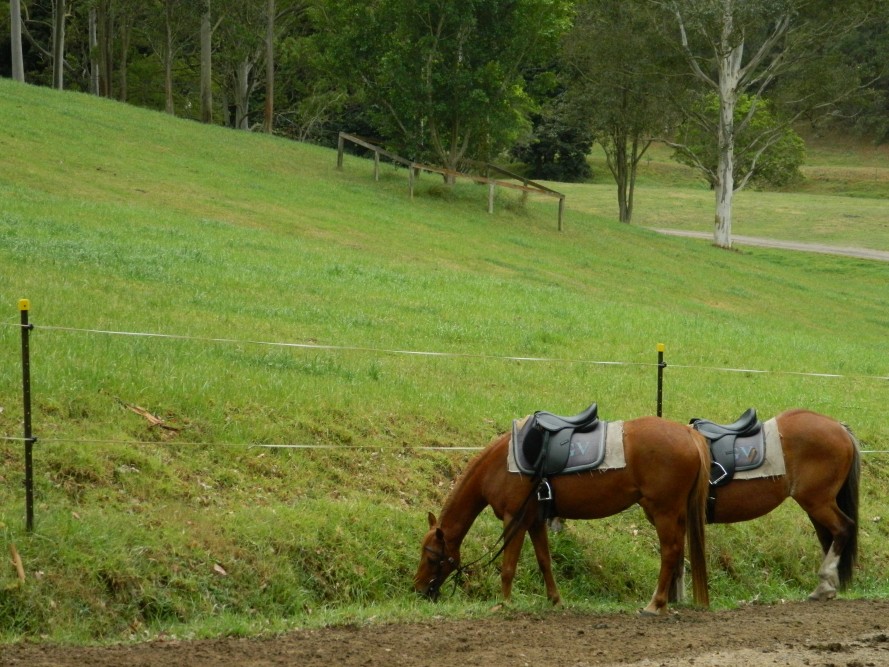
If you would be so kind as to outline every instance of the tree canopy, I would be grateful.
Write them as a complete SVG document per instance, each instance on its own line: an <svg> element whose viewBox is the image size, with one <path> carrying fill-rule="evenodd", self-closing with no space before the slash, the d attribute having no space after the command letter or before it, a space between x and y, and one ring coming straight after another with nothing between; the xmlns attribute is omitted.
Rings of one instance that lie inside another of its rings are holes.
<svg viewBox="0 0 889 667"><path fill-rule="evenodd" d="M373 122L388 139L391 146L414 158L433 158L450 169L456 169L464 158L487 159L510 146L527 126L527 113L531 105L524 87L524 71L552 55L568 17L568 2L553 0L374 0L360 4L347 0L328 0L324 5L319 27L328 60L352 92L364 102Z"/></svg>
<svg viewBox="0 0 889 667"><path fill-rule="evenodd" d="M636 166L652 139L672 142L688 162L698 167L716 190L714 238L718 245L731 246L732 194L739 188L763 178L773 182L792 174L801 149L791 130L795 123L837 122L882 141L889 135L889 4L883 0L669 0L366 0L66 0L0 0L0 37L0 75L102 95L188 117L242 129L258 129L333 145L340 129L375 139L410 158L434 162L456 171L468 160L490 160L509 153L528 162L539 177L583 179L591 139L602 145L617 191L619 219L631 221Z"/></svg>

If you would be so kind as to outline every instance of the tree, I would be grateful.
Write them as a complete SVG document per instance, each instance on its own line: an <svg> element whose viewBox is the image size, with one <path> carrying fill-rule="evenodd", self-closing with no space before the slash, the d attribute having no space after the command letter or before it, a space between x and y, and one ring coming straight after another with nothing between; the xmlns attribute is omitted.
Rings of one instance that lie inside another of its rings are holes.
<svg viewBox="0 0 889 667"><path fill-rule="evenodd" d="M717 166L715 176L716 210L714 232L715 245L731 248L732 208L734 192L746 184L746 179L735 179L735 156L738 149L749 154L752 171L766 150L783 136L772 127L752 137L743 147L736 146L738 137L749 125L761 101L771 95L780 100L782 90L797 94L784 96L782 107L777 110L785 127L808 112L823 112L843 96L858 88L857 76L847 86L848 77L823 76L831 64L829 48L837 36L853 28L860 20L862 8L855 0L839 4L823 0L652 0L670 14L678 30L679 46L695 79L717 95L719 110L717 129ZM735 110L742 94L750 95L751 104L748 112L737 124ZM820 80L843 83L820 91L808 84L812 73ZM689 113L688 118L694 122L694 115Z"/></svg>
<svg viewBox="0 0 889 667"><path fill-rule="evenodd" d="M524 90L523 71L528 65L549 60L567 23L567 0L489 0L481 3L468 0L373 0L359 4L349 0L329 0L321 5L320 28L331 67L372 113L374 122L390 147L415 159L431 159L455 171L465 158L488 159L513 143L527 123L528 99Z"/></svg>
<svg viewBox="0 0 889 667"><path fill-rule="evenodd" d="M11 44L12 78L17 81L21 82L25 82L22 43L22 30L21 7L20 0L10 0Z"/></svg>
<svg viewBox="0 0 889 667"><path fill-rule="evenodd" d="M53 87L61 90L64 86L65 48L65 32L66 4L65 0L54 0L53 5L53 19L52 44L53 66Z"/></svg>
<svg viewBox="0 0 889 667"><path fill-rule="evenodd" d="M142 6L143 29L139 32L160 60L163 68L164 94L164 108L166 113L175 115L174 82L174 68L183 51L188 48L189 41L197 30L198 16L192 3L185 3L174 0L154 0L154 2ZM123 14L124 17L132 15L132 10Z"/></svg>
<svg viewBox="0 0 889 667"><path fill-rule="evenodd" d="M587 160L593 141L588 119L579 117L574 106L567 103L568 93L561 87L548 99L543 102L540 109L531 116L532 130L529 135L518 142L511 150L511 154L524 163L528 169L527 175L532 178L565 182L579 182L592 177L592 170Z"/></svg>
<svg viewBox="0 0 889 667"><path fill-rule="evenodd" d="M802 177L799 168L805 159L805 143L794 130L778 120L772 111L772 103L768 100L761 100L750 115L754 100L748 95L741 95L735 108L735 127L742 127L742 120L749 116L749 120L737 134L736 145L751 146L751 138L774 134L775 138L761 154L757 155L748 151L735 151L734 175L743 188L748 182L764 187L779 187L787 185ZM715 94L709 93L694 114L695 122L686 122L679 129L675 159L702 172L713 190L716 186L718 169L718 147L716 143L719 108L718 100Z"/></svg>
<svg viewBox="0 0 889 667"><path fill-rule="evenodd" d="M675 83L667 74L674 66L652 26L652 16L644 4L611 0L588 0L578 7L574 27L565 39L563 53L575 105L587 120L595 138L604 150L608 167L617 186L618 215L620 222L629 223L632 218L637 167L654 137L665 133L670 121L668 100Z"/></svg>
<svg viewBox="0 0 889 667"><path fill-rule="evenodd" d="M114 19L112 7L112 0L96 0L97 39L98 61L98 92L101 97L113 97L113 33Z"/></svg>
<svg viewBox="0 0 889 667"><path fill-rule="evenodd" d="M202 123L213 123L212 66L212 36L214 28L212 24L211 9L211 0L206 0L201 16L200 31L200 87L201 113L200 118Z"/></svg>
<svg viewBox="0 0 889 667"><path fill-rule="evenodd" d="M98 50L99 46L98 37L98 11L94 4L89 7L88 14L88 40L90 71L90 81L89 90L92 95L100 95L100 68Z"/></svg>
<svg viewBox="0 0 889 667"><path fill-rule="evenodd" d="M274 108L275 54L275 0L267 0L266 17L265 49L266 69L266 89L263 126L263 132L272 133L274 125Z"/></svg>

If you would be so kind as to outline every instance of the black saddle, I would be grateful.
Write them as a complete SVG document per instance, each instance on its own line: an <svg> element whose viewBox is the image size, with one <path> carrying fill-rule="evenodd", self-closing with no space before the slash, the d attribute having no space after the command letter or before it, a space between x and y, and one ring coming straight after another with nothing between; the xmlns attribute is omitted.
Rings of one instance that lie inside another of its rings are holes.
<svg viewBox="0 0 889 667"><path fill-rule="evenodd" d="M721 425L705 419L695 418L690 421L690 424L703 435L709 439L717 439L722 436L731 435L738 437L742 437L756 433L760 427L760 423L757 419L757 414L755 408L749 408L733 423L725 425Z"/></svg>
<svg viewBox="0 0 889 667"><path fill-rule="evenodd" d="M577 431L584 432L595 425L598 421L597 407L597 403L593 403L585 411L573 416L561 416L545 411L539 411L533 414L538 426L544 430L552 433L565 428L572 428Z"/></svg>
<svg viewBox="0 0 889 667"><path fill-rule="evenodd" d="M597 404L593 403L585 410L577 415L565 417L544 411L535 412L527 421L519 435L524 459L529 462L533 462L533 469L541 476L556 474L564 470L571 452L571 438L576 433L584 433L594 430L598 424Z"/></svg>
<svg viewBox="0 0 889 667"><path fill-rule="evenodd" d="M733 479L735 472L738 467L738 457L736 451L737 440L756 437L762 432L762 422L758 420L755 408L749 408L734 423L723 425L704 419L696 418L690 421L691 426L709 440L711 455L711 475L710 484L715 487L727 484ZM745 468L751 468L761 464L762 460L761 455L757 462L751 464Z"/></svg>

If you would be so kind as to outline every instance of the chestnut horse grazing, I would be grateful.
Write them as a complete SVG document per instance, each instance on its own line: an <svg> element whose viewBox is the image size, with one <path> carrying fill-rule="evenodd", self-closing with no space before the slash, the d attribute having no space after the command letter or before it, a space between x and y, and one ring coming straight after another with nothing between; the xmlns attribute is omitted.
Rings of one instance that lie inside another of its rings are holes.
<svg viewBox="0 0 889 667"><path fill-rule="evenodd" d="M705 439L687 426L655 417L644 417L623 422L625 467L599 471L576 472L549 477L557 516L569 519L592 519L612 516L638 502L656 530L660 543L661 565L654 596L641 613L650 614L665 613L668 601L680 600L684 569L684 543L687 535L695 603L706 606L709 602L704 544L704 531L710 460ZM553 575L546 525L539 511L535 477L508 471L509 432L497 438L470 462L448 496L438 519L429 513L429 529L422 541L421 559L414 580L415 591L435 600L445 579L460 566L460 547L472 524L489 504L497 518L504 522L506 539L501 568L502 598L508 600L526 532L530 535L549 600L558 605L561 598Z"/></svg>
<svg viewBox="0 0 889 667"><path fill-rule="evenodd" d="M809 516L821 544L824 557L819 570L819 584L809 596L810 600L828 600L836 597L837 589L843 589L850 582L857 559L860 458L858 442L849 429L835 419L807 410L795 409L781 413L775 418L780 436L786 470L784 476L736 480L713 490L712 523L730 523L750 520L767 514L789 497L793 498Z"/></svg>

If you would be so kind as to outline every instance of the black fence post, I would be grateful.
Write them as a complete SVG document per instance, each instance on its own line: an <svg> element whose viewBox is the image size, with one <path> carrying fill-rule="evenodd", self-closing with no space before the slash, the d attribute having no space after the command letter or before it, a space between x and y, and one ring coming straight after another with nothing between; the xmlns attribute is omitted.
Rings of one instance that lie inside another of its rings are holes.
<svg viewBox="0 0 889 667"><path fill-rule="evenodd" d="M22 374L23 408L23 429L25 452L25 482L26 504L26 528L29 532L33 531L34 516L33 497L33 468L32 455L33 445L36 440L32 435L31 410L30 365L29 336L33 326L29 321L29 314L30 304L28 299L20 299L19 304L21 319Z"/></svg>
<svg viewBox="0 0 889 667"><path fill-rule="evenodd" d="M664 359L665 346L662 342L657 344L658 360L657 395L657 416L662 417L663 391L663 371L666 366Z"/></svg>

